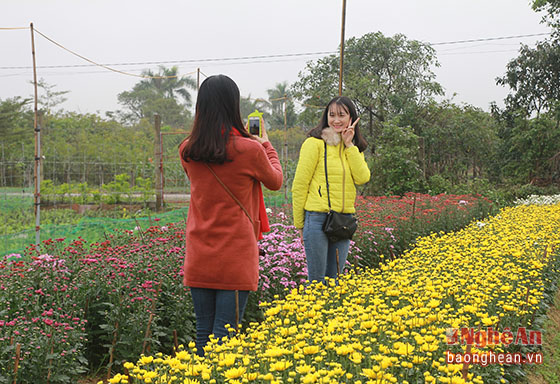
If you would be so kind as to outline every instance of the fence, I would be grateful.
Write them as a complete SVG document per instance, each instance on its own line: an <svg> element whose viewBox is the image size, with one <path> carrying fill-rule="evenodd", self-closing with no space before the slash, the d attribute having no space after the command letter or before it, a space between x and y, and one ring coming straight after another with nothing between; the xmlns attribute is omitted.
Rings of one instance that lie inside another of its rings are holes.
<svg viewBox="0 0 560 384"><path fill-rule="evenodd" d="M115 175L122 174L126 174L130 175L131 184L137 177L148 178L153 178L154 170L153 164L149 162L121 162L115 161L111 162L103 161L101 159L73 158L61 160L42 160L42 180L48 179L52 180L54 184L71 183L82 183L86 182L90 185L101 185L113 181ZM10 160L0 160L0 187L20 187L25 188L33 186L34 159L30 158L28 159Z"/></svg>

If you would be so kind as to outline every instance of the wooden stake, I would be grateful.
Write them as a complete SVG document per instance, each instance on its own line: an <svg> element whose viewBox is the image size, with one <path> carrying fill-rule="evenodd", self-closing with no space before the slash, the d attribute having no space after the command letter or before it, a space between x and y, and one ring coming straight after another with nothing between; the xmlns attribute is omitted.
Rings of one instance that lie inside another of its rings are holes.
<svg viewBox="0 0 560 384"><path fill-rule="evenodd" d="M339 277L340 272L339 257L339 251L337 247L336 252L336 258L337 274L337 280Z"/></svg>
<svg viewBox="0 0 560 384"><path fill-rule="evenodd" d="M463 364L462 372L463 378L466 382L468 377L468 372L469 364L465 363L463 363ZM469 344L466 348L466 354L469 355L470 355L472 347L473 346Z"/></svg>
<svg viewBox="0 0 560 384"><path fill-rule="evenodd" d="M239 294L238 290L235 290L235 312L236 310L235 317L235 329L237 333L239 330Z"/></svg>
<svg viewBox="0 0 560 384"><path fill-rule="evenodd" d="M110 358L108 366L107 379L108 382L111 376L111 370L114 358L114 351L117 340L118 328L119 325L118 320L115 324L115 329L113 333L113 339L110 354Z"/></svg>
<svg viewBox="0 0 560 384"><path fill-rule="evenodd" d="M148 338L150 337L151 333L151 323L152 323L156 305L157 299L159 295L159 287L156 292L156 294L153 300L152 301L151 310L147 327L145 334L144 343L143 342L142 354L146 353L144 352L150 353L150 345L148 342Z"/></svg>
<svg viewBox="0 0 560 384"><path fill-rule="evenodd" d="M177 331L175 328L173 331L174 349L174 356L179 347L178 342L178 338Z"/></svg>
<svg viewBox="0 0 560 384"><path fill-rule="evenodd" d="M143 235L142 229L139 223L136 218L136 216L134 219L137 225L138 231L138 232L140 235L142 242L142 244L146 244L145 243Z"/></svg>
<svg viewBox="0 0 560 384"><path fill-rule="evenodd" d="M187 223L187 219L185 215L184 211L181 211L185 225L186 227Z"/></svg>
<svg viewBox="0 0 560 384"><path fill-rule="evenodd" d="M391 261L394 261L395 260L395 256L391 248L388 249L391 256Z"/></svg>
<svg viewBox="0 0 560 384"><path fill-rule="evenodd" d="M148 354L150 348L148 343L148 339L150 335L150 329L153 318L153 312L151 312L149 318L149 319L146 330L143 345L141 354L145 354L147 348Z"/></svg>
<svg viewBox="0 0 560 384"><path fill-rule="evenodd" d="M340 284L339 283L340 272L339 257L339 251L337 247L336 252L336 259L337 273L337 277L336 282L335 289L336 291L336 285ZM339 299L341 302L342 305L342 287L340 287L339 295Z"/></svg>
<svg viewBox="0 0 560 384"><path fill-rule="evenodd" d="M415 219L415 214L416 200L416 196L414 196L413 199L413 206L411 219L413 223Z"/></svg>
<svg viewBox="0 0 560 384"><path fill-rule="evenodd" d="M20 356L21 350L21 346L18 342L16 345L16 357L14 365L14 377L13 384L16 384L17 380L17 374L19 366Z"/></svg>
<svg viewBox="0 0 560 384"><path fill-rule="evenodd" d="M50 382L50 379L52 371L52 365L51 367L52 361L52 359L48 359L49 367L47 375L47 384L51 383ZM51 348L50 351L51 356L53 353L54 347L51 342ZM51 338L51 341L53 340L52 336Z"/></svg>

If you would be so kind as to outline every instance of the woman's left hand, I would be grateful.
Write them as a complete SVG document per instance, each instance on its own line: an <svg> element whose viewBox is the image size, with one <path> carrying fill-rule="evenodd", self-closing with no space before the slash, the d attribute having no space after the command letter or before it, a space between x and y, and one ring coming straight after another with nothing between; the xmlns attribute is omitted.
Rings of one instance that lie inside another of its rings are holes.
<svg viewBox="0 0 560 384"><path fill-rule="evenodd" d="M353 140L355 132L355 127L358 122L359 122L360 118L358 117L355 122L350 121L348 127L345 128L341 133L343 141L346 147L348 148L354 145L352 140Z"/></svg>

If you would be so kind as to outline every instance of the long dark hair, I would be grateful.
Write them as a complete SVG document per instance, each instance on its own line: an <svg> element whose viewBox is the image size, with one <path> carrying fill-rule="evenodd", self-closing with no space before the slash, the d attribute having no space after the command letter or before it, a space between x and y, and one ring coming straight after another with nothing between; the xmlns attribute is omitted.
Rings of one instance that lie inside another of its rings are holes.
<svg viewBox="0 0 560 384"><path fill-rule="evenodd" d="M181 154L182 158L186 161L199 161L210 163L222 164L228 160L226 148L232 127L236 128L244 137L251 137L245 128L240 113L240 93L238 87L232 79L224 75L214 75L204 80L199 89L196 105L195 116L192 131L186 139L186 143Z"/></svg>
<svg viewBox="0 0 560 384"><path fill-rule="evenodd" d="M331 105L335 104L343 108L346 112L350 114L351 120L354 123L358 117L354 104L350 98L343 96L339 96L332 99L327 105L323 113L319 123L316 127L309 131L308 137L313 137L321 139L322 130L328 127L328 116ZM359 121L355 126L353 142L358 148L361 153L367 148L368 143L361 133L359 127Z"/></svg>

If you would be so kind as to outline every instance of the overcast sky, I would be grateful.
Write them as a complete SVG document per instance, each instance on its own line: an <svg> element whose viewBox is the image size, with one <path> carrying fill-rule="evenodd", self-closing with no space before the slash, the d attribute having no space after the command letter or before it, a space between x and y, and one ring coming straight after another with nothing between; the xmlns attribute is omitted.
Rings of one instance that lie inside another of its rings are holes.
<svg viewBox="0 0 560 384"><path fill-rule="evenodd" d="M138 74L144 69L157 70L158 64L117 65L117 64L160 62L167 66L177 65L181 75L192 73L199 68L203 75L226 74L236 81L243 96L267 98L266 90L281 82L294 83L308 61L322 57L318 54L257 59L210 61L204 59L217 59L326 52L335 52L340 42L342 0L158 0L1 0L0 28L27 27L32 21L36 29L69 49L98 63L103 63L122 71ZM386 36L403 33L408 39L434 43L546 33L551 30L540 22L541 16L531 9L529 0L347 0L346 19L346 38L363 36L368 33L380 31ZM434 69L439 83L444 87L447 97L458 103L468 103L487 111L492 100L502 105L508 90L495 84L495 78L504 74L507 63L517 55L521 43L532 46L546 35L472 43L434 45L441 67ZM80 67L89 63L63 50L39 35L35 35L38 76L61 91L69 90L68 101L62 106L67 110L92 113L119 109L117 94L131 89L140 78L116 73L94 66ZM0 100L16 96L30 97L33 93L30 30L0 30ZM46 68L46 66L71 66L59 68Z"/></svg>

